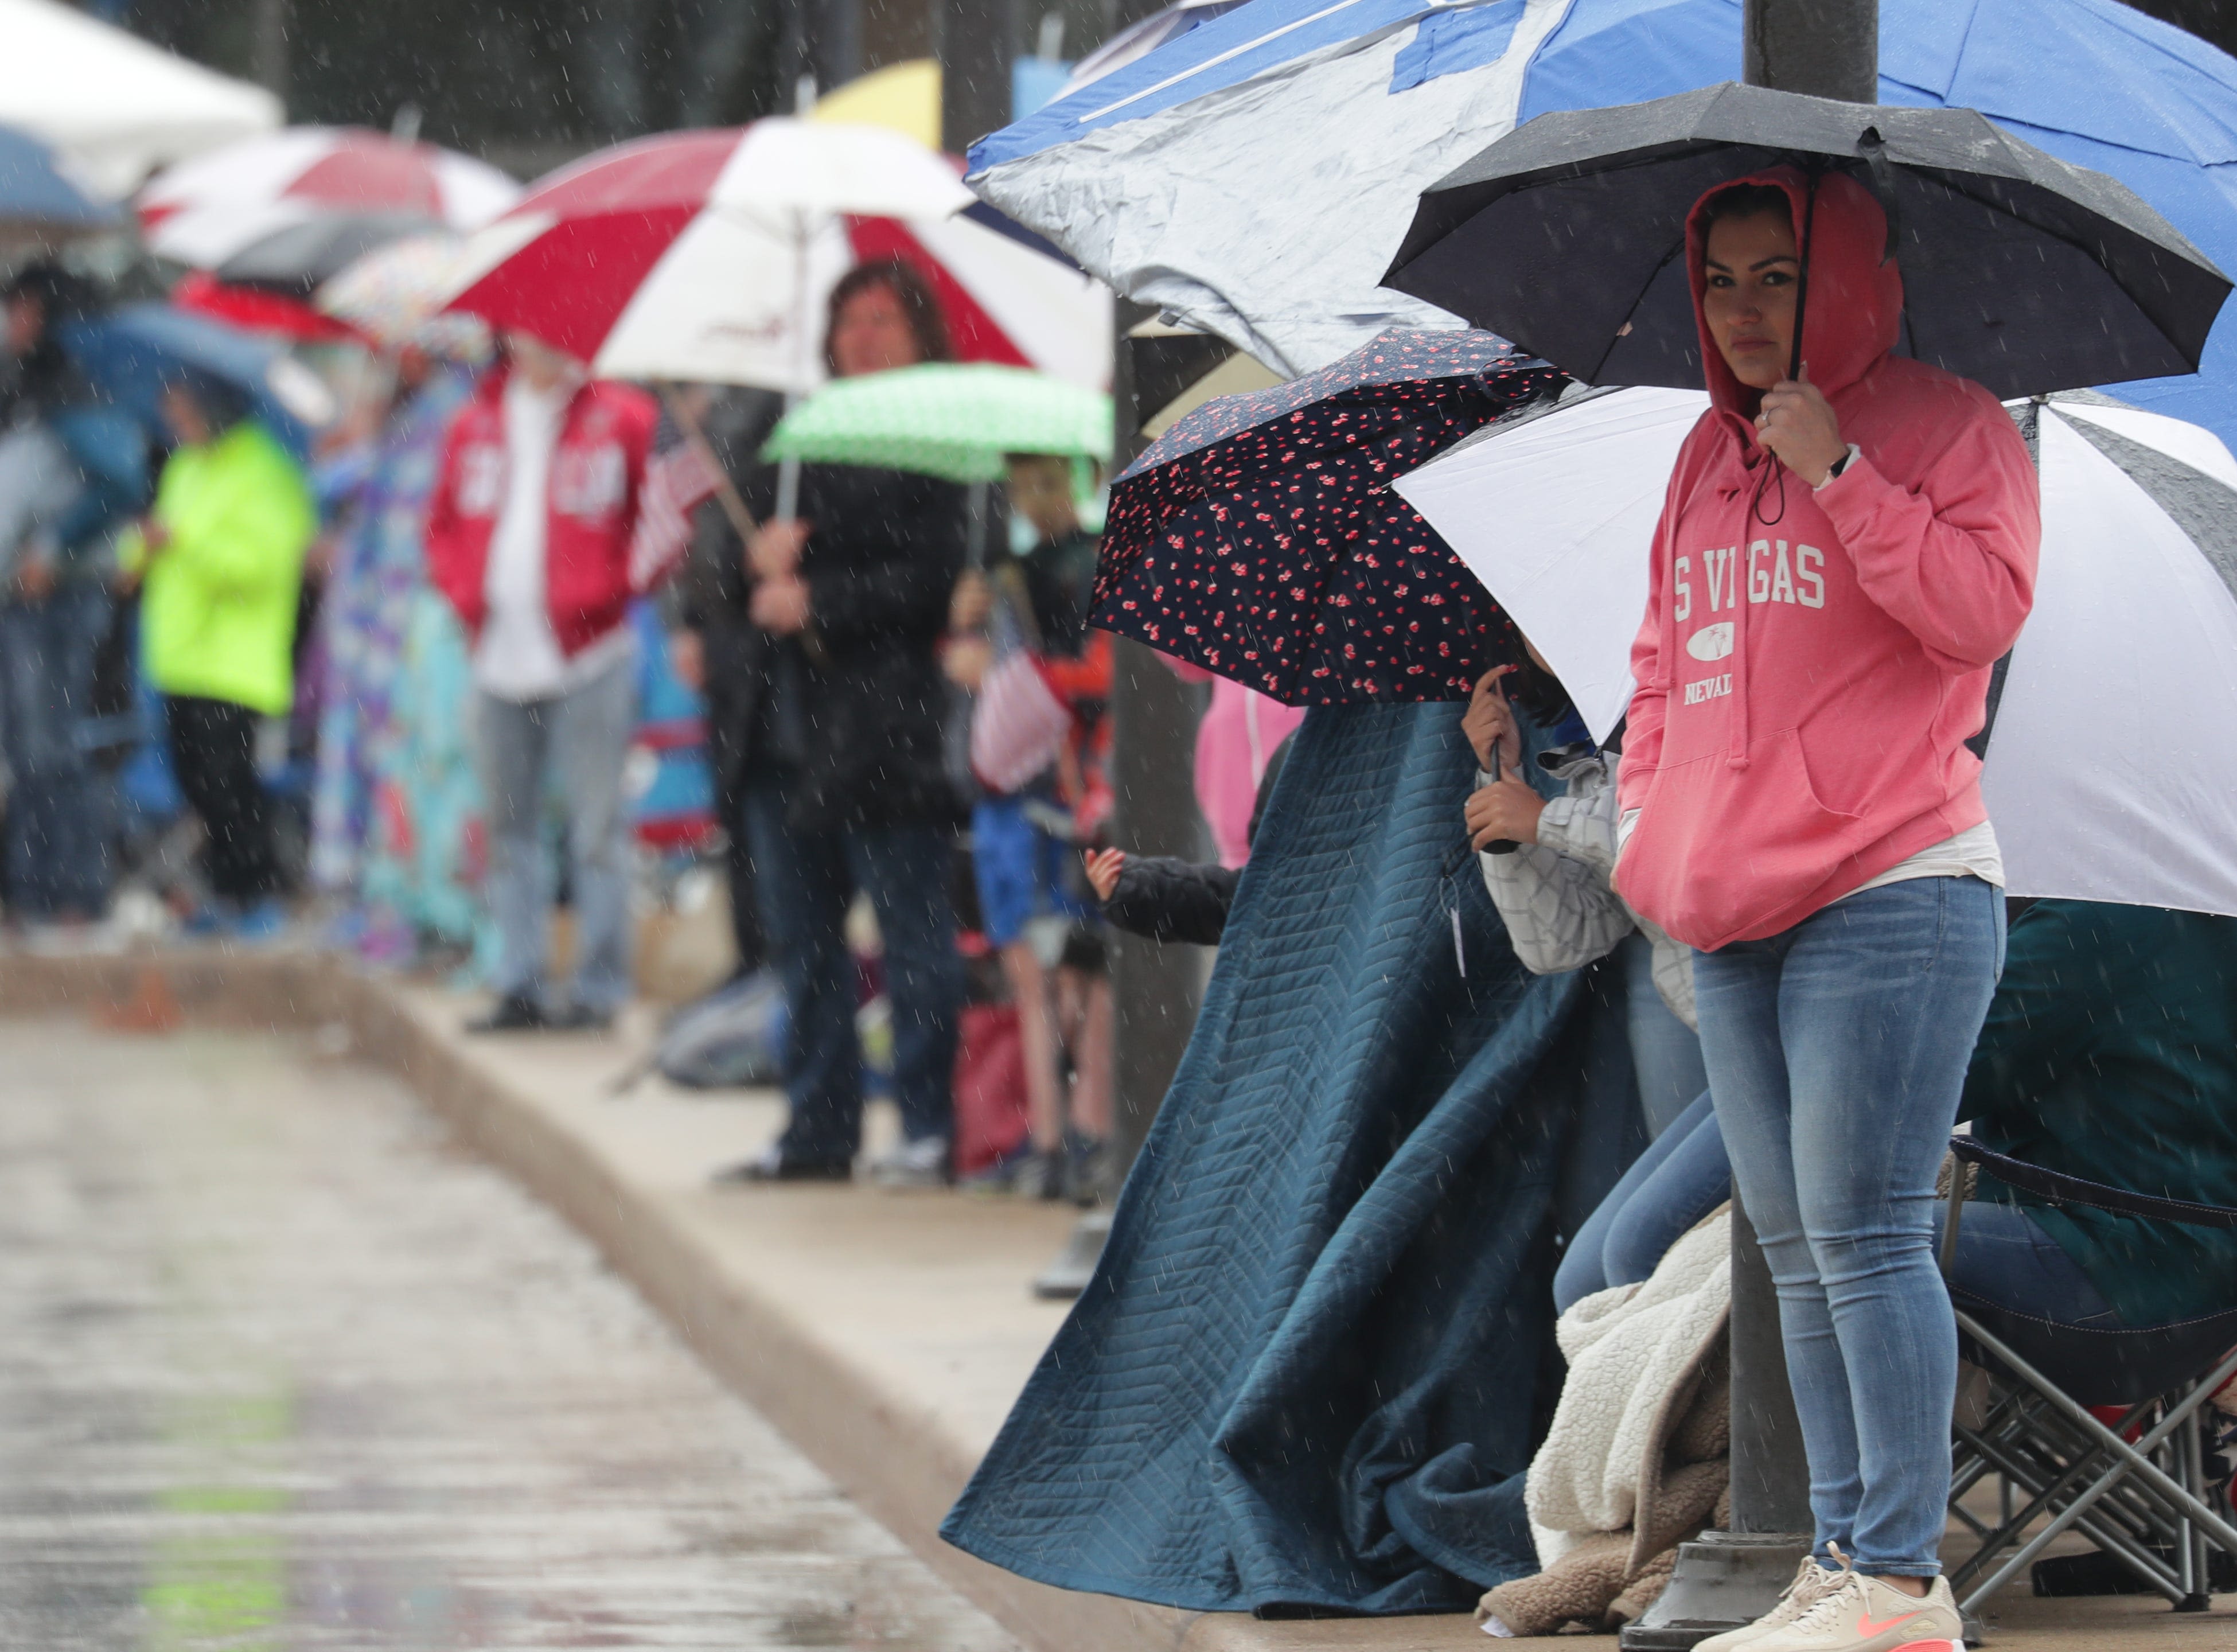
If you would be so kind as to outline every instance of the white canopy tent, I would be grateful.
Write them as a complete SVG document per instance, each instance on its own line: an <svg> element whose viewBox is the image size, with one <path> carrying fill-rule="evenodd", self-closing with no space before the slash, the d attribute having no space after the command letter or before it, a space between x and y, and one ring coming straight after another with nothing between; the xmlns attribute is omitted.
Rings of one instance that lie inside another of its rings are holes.
<svg viewBox="0 0 2237 1652"><path fill-rule="evenodd" d="M283 123L280 100L263 89L217 74L53 0L0 0L0 121L47 142L83 186L111 197L126 197L161 166Z"/></svg>

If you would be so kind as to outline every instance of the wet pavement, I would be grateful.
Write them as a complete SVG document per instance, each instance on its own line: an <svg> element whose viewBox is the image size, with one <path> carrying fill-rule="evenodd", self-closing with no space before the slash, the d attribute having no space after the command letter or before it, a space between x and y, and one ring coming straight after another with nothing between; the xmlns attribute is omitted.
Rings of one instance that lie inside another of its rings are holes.
<svg viewBox="0 0 2237 1652"><path fill-rule="evenodd" d="M0 1647L54 1652L120 1649L887 1648L1016 1652L1011 1638L945 1586L697 1363L665 1325L560 1220L465 1153L393 1080L294 1043L202 1031L137 1038L63 1021L0 1023Z"/></svg>

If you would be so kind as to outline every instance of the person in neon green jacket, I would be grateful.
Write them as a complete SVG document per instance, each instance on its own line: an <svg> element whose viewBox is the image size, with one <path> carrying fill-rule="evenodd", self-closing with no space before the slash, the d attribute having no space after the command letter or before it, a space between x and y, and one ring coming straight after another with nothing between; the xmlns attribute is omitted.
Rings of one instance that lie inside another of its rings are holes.
<svg viewBox="0 0 2237 1652"><path fill-rule="evenodd" d="M316 507L302 468L248 412L238 391L215 379L191 373L166 387L162 409L178 444L162 474L153 507L138 540L122 547L124 567L141 578L142 644L148 680L165 698L173 761L182 791L208 831L208 869L217 905L198 927L258 932L279 922L270 806L254 761L257 718L287 714L294 696L292 656L303 561L318 527Z"/></svg>

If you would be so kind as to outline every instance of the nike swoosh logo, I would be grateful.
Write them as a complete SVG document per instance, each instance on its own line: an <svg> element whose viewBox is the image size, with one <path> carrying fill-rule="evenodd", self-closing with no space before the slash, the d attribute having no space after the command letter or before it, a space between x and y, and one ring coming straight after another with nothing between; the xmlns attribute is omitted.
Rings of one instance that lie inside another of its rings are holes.
<svg viewBox="0 0 2237 1652"><path fill-rule="evenodd" d="M1869 1637L1878 1634L1897 1624L1910 1621L1921 1615L1917 1612L1906 1612L1880 1622L1875 1622L1867 1616L1860 1614L1857 1632L1862 1636Z"/></svg>

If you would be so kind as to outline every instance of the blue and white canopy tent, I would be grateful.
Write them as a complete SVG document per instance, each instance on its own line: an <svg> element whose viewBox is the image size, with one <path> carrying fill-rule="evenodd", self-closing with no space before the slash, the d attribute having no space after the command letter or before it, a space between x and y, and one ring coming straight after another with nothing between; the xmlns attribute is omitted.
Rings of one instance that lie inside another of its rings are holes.
<svg viewBox="0 0 2237 1652"><path fill-rule="evenodd" d="M1424 188L1517 123L1549 111L1639 102L1734 78L1741 59L1739 0L1251 0L974 145L969 182L983 197L1052 240L1125 294L1232 342L1291 375L1324 366L1390 327L1451 324L1442 313L1376 285ZM1882 102L1973 107L2054 155L2119 177L2224 268L2237 268L2237 62L2200 40L2110 0L1882 0ZM2237 437L2237 320L2223 318L2198 376L2121 386L2122 399Z"/></svg>

